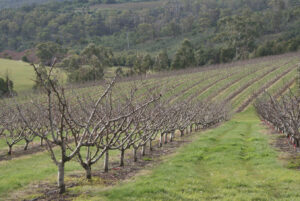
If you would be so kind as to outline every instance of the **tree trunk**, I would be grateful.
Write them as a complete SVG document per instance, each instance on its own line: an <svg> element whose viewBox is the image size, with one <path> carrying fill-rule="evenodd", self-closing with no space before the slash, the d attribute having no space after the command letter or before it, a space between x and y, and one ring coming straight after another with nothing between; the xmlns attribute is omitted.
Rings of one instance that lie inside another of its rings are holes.
<svg viewBox="0 0 300 201"><path fill-rule="evenodd" d="M152 142L151 138L149 141L149 150L152 151L153 151Z"/></svg>
<svg viewBox="0 0 300 201"><path fill-rule="evenodd" d="M109 153L108 149L105 153L104 169L104 172L108 172L108 169L109 165L108 167L109 159Z"/></svg>
<svg viewBox="0 0 300 201"><path fill-rule="evenodd" d="M89 180L92 178L92 174L91 167L92 166L88 165L85 167L86 175L86 179L90 179Z"/></svg>
<svg viewBox="0 0 300 201"><path fill-rule="evenodd" d="M26 141L26 143L24 147L25 152L28 148L29 142L29 141Z"/></svg>
<svg viewBox="0 0 300 201"><path fill-rule="evenodd" d="M171 133L170 138L170 142L173 142L174 137L175 133L174 131L172 132Z"/></svg>
<svg viewBox="0 0 300 201"><path fill-rule="evenodd" d="M193 131L193 125L190 125L190 133L194 132Z"/></svg>
<svg viewBox="0 0 300 201"><path fill-rule="evenodd" d="M162 147L163 141L163 134L161 134L160 137L159 147Z"/></svg>
<svg viewBox="0 0 300 201"><path fill-rule="evenodd" d="M168 142L168 135L169 134L165 133L164 144L167 144Z"/></svg>
<svg viewBox="0 0 300 201"><path fill-rule="evenodd" d="M146 145L145 143L142 147L141 154L143 156L147 155L146 154Z"/></svg>
<svg viewBox="0 0 300 201"><path fill-rule="evenodd" d="M65 190L64 175L64 165L65 165L63 161L59 163L58 166L58 183L59 193L61 194L65 193L66 188Z"/></svg>
<svg viewBox="0 0 300 201"><path fill-rule="evenodd" d="M135 148L133 148L133 154L134 162L138 161L137 160L137 149Z"/></svg>
<svg viewBox="0 0 300 201"><path fill-rule="evenodd" d="M184 135L184 130L180 130L180 136L183 137Z"/></svg>
<svg viewBox="0 0 300 201"><path fill-rule="evenodd" d="M299 147L299 141L296 137L295 139L295 143L296 147Z"/></svg>
<svg viewBox="0 0 300 201"><path fill-rule="evenodd" d="M43 138L40 138L40 146L43 146Z"/></svg>
<svg viewBox="0 0 300 201"><path fill-rule="evenodd" d="M12 146L11 145L7 146L9 147L8 154L9 155L13 154L12 153Z"/></svg>
<svg viewBox="0 0 300 201"><path fill-rule="evenodd" d="M124 167L124 161L125 149L123 149L121 150L120 159L120 167Z"/></svg>

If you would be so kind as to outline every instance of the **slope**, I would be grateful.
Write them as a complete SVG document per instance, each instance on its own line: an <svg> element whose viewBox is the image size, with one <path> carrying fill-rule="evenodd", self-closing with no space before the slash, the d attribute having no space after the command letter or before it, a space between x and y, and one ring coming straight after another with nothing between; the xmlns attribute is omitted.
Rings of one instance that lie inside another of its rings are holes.
<svg viewBox="0 0 300 201"><path fill-rule="evenodd" d="M300 186L300 172L285 168L278 160L278 152L269 146L269 140L275 138L265 134L264 128L260 122L253 109L253 107L245 112L238 114L234 118L223 125L215 129L200 133L195 137L193 142L177 151L176 155L168 158L160 165L145 175L137 178L135 180L124 183L114 188L105 189L94 186L84 189L83 195L75 200L176 200L300 200L298 190Z"/></svg>

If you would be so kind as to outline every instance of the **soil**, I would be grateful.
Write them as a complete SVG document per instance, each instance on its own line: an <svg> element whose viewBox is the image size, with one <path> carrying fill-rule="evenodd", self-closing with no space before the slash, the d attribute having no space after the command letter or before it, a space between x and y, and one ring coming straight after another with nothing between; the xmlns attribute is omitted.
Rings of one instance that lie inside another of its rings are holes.
<svg viewBox="0 0 300 201"><path fill-rule="evenodd" d="M268 125L265 123L262 124L269 129L269 134L273 135L277 135L276 138L276 140L271 143L273 147L274 147L281 152L289 154L288 155L288 160L292 160L296 158L299 158L300 154L298 153L300 152L299 148L294 147L294 146L290 141L284 134L280 133L273 128L272 126Z"/></svg>
<svg viewBox="0 0 300 201"><path fill-rule="evenodd" d="M130 149L126 155L124 160L125 166L120 168L118 161L114 161L109 164L110 166L109 172L106 173L102 171L94 171L92 177L100 178L104 185L109 186L115 185L120 182L131 178L138 174L142 170L146 168L150 168L158 164L164 160L162 156L170 155L176 151L181 146L190 142L193 135L198 132L194 132L191 134L189 134L182 138L178 137L172 142L165 144L160 148L157 147L157 144L153 145L153 150L151 151L147 150L145 156L141 156L141 153L138 153L138 158L139 158L137 162L133 162L133 156L130 152ZM79 196L68 191L64 194L60 195L56 186L56 184L48 182L44 182L37 185L35 189L39 189L33 193L37 194L41 194L42 196L29 200L32 201L51 201L55 200L59 201L68 200L72 200L72 198ZM74 179L74 182L68 182L66 186L67 189L80 185L80 179ZM84 178L84 174L83 173L79 174L75 174L69 176L72 178ZM23 201L29 201L28 199Z"/></svg>
<svg viewBox="0 0 300 201"><path fill-rule="evenodd" d="M26 151L25 149L24 151L23 146L17 147L18 148L13 147L12 154L10 155L7 154L7 152L3 153L0 153L0 161L9 160L10 160L21 157L27 155L33 154L44 151L46 150L46 146L40 146L40 144L38 143L31 144L33 143L31 143Z"/></svg>

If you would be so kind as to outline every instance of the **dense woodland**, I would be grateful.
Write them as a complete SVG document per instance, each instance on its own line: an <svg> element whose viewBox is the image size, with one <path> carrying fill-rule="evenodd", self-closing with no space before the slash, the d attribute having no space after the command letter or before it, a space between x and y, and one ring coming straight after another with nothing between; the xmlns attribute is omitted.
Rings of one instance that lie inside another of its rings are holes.
<svg viewBox="0 0 300 201"><path fill-rule="evenodd" d="M51 58L57 49L64 49L61 67L65 67L71 74L70 81L103 79L103 68L111 66L126 66L131 68L127 75L135 73L144 73L150 70L157 70L178 69L209 64L231 62L229 61L276 54L298 50L300 43L300 6L298 0L230 0L226 1L210 0L168 0L135 2L100 0L73 0L75 1L52 2L40 5L36 4L15 9L4 9L0 11L0 51L8 49L18 51L34 48L45 49L49 46L55 50L46 51L46 57ZM123 75L121 67L118 72Z"/></svg>
<svg viewBox="0 0 300 201"><path fill-rule="evenodd" d="M32 4L42 4L54 2L62 2L67 0L2 0L0 3L0 11L1 9L10 8L17 8L25 6L32 6ZM88 2L92 5L96 3L115 3L122 2L126 2L129 0L89 0L85 1ZM81 0L77 1L80 2L80 1Z"/></svg>

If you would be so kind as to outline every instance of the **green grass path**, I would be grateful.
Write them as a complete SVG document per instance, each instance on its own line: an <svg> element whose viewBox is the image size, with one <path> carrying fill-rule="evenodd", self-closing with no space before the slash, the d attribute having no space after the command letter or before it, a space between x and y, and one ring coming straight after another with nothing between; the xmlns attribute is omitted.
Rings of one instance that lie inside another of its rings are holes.
<svg viewBox="0 0 300 201"><path fill-rule="evenodd" d="M132 180L111 188L105 188L98 186L83 187L83 195L76 200L146 200L224 200L300 200L300 171L286 168L278 158L278 154L270 144L270 138L276 138L264 133L264 129L255 113L252 107L246 111L237 115L231 120L225 123L220 127L206 131L195 136L193 142L180 148L175 155L169 157L162 163L145 175L140 176Z"/></svg>

